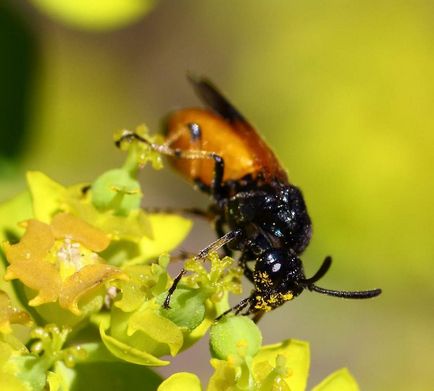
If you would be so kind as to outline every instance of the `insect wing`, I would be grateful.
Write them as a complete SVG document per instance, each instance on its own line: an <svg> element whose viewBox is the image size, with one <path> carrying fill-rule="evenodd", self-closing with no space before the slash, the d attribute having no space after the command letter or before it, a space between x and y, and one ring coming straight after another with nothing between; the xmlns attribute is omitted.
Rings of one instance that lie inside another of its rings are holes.
<svg viewBox="0 0 434 391"><path fill-rule="evenodd" d="M277 179L287 182L287 175L273 152L244 117L218 90L213 84L206 79L189 75L188 77L193 86L196 93L205 104L230 124L234 132L243 139L254 158L254 164L257 170L256 174L261 172L266 179Z"/></svg>

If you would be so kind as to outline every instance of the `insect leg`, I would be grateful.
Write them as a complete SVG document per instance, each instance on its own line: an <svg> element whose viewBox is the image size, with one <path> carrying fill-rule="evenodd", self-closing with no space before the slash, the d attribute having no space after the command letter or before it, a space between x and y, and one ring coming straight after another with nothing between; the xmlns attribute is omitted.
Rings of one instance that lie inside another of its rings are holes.
<svg viewBox="0 0 434 391"><path fill-rule="evenodd" d="M262 318L266 311L262 310L257 310L256 308L252 308L252 306L251 306L241 315L245 316L249 315L253 315L252 319L254 323L258 323L261 318ZM249 298L250 301L252 301L254 296L258 293L254 291L250 297ZM237 314L241 311L237 311L236 314Z"/></svg>
<svg viewBox="0 0 434 391"><path fill-rule="evenodd" d="M217 217L217 218L215 221L215 230L217 234L218 237L220 237L224 236L225 232L223 226L224 226L224 222L222 218L221 217ZM233 253L233 251L229 249L227 245L225 245L224 247L223 245L223 250L226 256L232 257Z"/></svg>
<svg viewBox="0 0 434 391"><path fill-rule="evenodd" d="M254 314L254 315L252 319L255 324L259 322L259 321L265 313L265 311L259 311L255 313Z"/></svg>
<svg viewBox="0 0 434 391"><path fill-rule="evenodd" d="M225 245L237 237L241 234L241 230L235 230L227 233L200 251L195 258L195 259L203 261L209 253L214 252L218 250ZM188 271L183 268L181 270L175 278L173 282L171 287L169 288L168 293L162 306L167 309L170 308L170 300L172 295L176 289L178 284L183 276Z"/></svg>
<svg viewBox="0 0 434 391"><path fill-rule="evenodd" d="M216 321L218 321L223 317L228 314L232 312L236 313L234 314L236 315L242 311L249 303L251 299L251 297L249 297L242 300L242 301L233 307L228 310L227 310L220 315L216 318Z"/></svg>
<svg viewBox="0 0 434 391"><path fill-rule="evenodd" d="M255 293L254 291L253 294L247 298L244 299L239 303L233 307L226 311L216 318L216 321L218 321L223 317L228 314L232 312L236 315L240 313L250 304ZM252 319L256 324L262 317L265 313L265 311L261 311L253 312L251 308L247 308L247 310L242 314L243 316L252 314L254 315Z"/></svg>
<svg viewBox="0 0 434 391"><path fill-rule="evenodd" d="M180 126L178 130L174 132L168 137L166 139L164 143L165 145L169 146L178 140L182 136L185 131L185 127L189 131L191 140L189 141L192 143L199 146L202 140L202 134L200 126L196 123L189 123L184 127L185 126Z"/></svg>
<svg viewBox="0 0 434 391"><path fill-rule="evenodd" d="M197 254L184 250L179 250L176 254L172 255L171 256L170 260L175 262L180 261L185 261L186 259L193 258Z"/></svg>
<svg viewBox="0 0 434 391"><path fill-rule="evenodd" d="M189 149L195 151L201 149L202 141L202 134L200 126L196 123L187 123L180 126L165 139L164 145L170 147L184 135L187 130L190 137L189 145ZM198 160L193 160L190 166L190 174L193 179L197 178L198 164ZM209 188L208 191L209 194Z"/></svg>
<svg viewBox="0 0 434 391"><path fill-rule="evenodd" d="M238 261L239 263L239 264L243 270L243 273L248 280L252 283L254 284L254 280L253 271L248 267L247 263L247 259L245 255L243 254Z"/></svg>
<svg viewBox="0 0 434 391"><path fill-rule="evenodd" d="M150 213L173 214L187 214L202 218L211 221L216 216L211 211L199 209L200 208L183 208L161 207L146 207L143 208L145 212Z"/></svg>
<svg viewBox="0 0 434 391"><path fill-rule="evenodd" d="M203 150L184 150L176 148L171 148L169 144L173 142L173 139L163 144L158 144L151 142L143 137L134 132L128 130L124 130L120 138L116 141L116 145L120 146L123 141L127 141L131 142L134 139L147 145L154 150L162 154L176 158L181 159L195 160L200 159L210 159L214 160L214 175L211 187L211 191L213 195L218 195L221 189L224 171L224 159L219 155L217 153ZM188 129L190 129L190 133L197 133L197 128L201 129L198 124L192 123L187 125Z"/></svg>

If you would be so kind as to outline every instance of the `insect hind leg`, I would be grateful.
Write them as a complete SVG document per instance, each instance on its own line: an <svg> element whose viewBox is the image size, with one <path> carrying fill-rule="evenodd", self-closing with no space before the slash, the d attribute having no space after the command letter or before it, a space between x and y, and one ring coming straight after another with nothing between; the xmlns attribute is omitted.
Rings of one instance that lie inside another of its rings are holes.
<svg viewBox="0 0 434 391"><path fill-rule="evenodd" d="M204 210L199 208L195 208L161 207L144 207L143 209L146 213L155 214L184 214L202 218L209 221L214 221L215 215L212 211L208 210Z"/></svg>

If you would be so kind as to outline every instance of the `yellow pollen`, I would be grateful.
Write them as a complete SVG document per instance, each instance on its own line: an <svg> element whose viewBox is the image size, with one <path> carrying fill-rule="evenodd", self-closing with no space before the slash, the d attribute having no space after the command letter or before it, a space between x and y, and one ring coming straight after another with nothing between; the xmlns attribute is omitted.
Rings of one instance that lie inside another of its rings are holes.
<svg viewBox="0 0 434 391"><path fill-rule="evenodd" d="M289 293L283 294L282 293L281 297L284 301L288 301L293 299L294 296L293 295L291 292L287 292Z"/></svg>
<svg viewBox="0 0 434 391"><path fill-rule="evenodd" d="M257 303L255 304L255 308L267 312L272 310L272 308L269 304L263 297L258 295L256 298Z"/></svg>
<svg viewBox="0 0 434 391"><path fill-rule="evenodd" d="M267 272L260 272L255 275L255 281L263 285L270 286L272 285L272 282Z"/></svg>

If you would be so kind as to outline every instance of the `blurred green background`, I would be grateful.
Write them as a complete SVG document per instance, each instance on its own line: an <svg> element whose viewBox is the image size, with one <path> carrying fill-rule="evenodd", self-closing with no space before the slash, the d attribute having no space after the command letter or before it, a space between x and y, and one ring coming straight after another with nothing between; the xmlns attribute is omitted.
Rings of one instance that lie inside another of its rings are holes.
<svg viewBox="0 0 434 391"><path fill-rule="evenodd" d="M282 160L293 182L302 187L314 224L314 239L303 257L308 276L317 269L326 254L334 256L334 267L320 283L324 287L340 289L384 288L382 297L365 301L347 301L309 293L267 315L260 324L267 344L291 337L310 341L312 350L311 386L337 367L348 366L364 390L429 390L434 388L434 270L434 191L434 2L421 0L409 1L279 1L122 0L90 1L10 0L0 4L0 199L5 199L23 188L25 170L40 169L64 184L91 180L102 172L119 164L124 156L113 147L112 131L145 122L157 132L161 118L172 108L199 105L184 77L187 69L209 76L257 127ZM169 169L157 173L148 168L142 174L147 206L206 206L207 198L196 192ZM206 380L210 373L206 341L175 359L175 365L160 371L165 374L180 370L197 372ZM200 224L183 247L196 252L215 236Z"/></svg>

